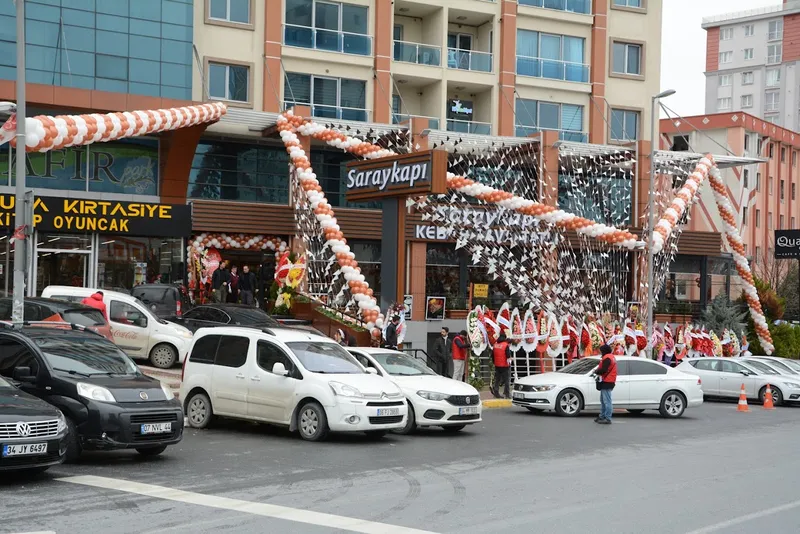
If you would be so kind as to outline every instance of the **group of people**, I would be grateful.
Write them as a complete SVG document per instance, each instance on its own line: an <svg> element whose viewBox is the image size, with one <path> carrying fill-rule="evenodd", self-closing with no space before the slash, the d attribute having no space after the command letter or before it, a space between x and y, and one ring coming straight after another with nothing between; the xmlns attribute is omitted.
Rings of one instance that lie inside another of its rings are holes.
<svg viewBox="0 0 800 534"><path fill-rule="evenodd" d="M211 301L217 303L239 303L252 306L255 302L255 293L257 289L257 280L255 274L251 272L248 265L243 265L241 274L238 271L238 267L234 265L229 267L229 261L223 261L213 273L211 280Z"/></svg>

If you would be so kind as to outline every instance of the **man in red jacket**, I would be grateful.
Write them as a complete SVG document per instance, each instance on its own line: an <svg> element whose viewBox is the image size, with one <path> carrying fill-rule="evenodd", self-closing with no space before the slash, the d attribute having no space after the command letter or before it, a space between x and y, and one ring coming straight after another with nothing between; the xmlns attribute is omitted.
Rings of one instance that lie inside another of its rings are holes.
<svg viewBox="0 0 800 534"><path fill-rule="evenodd" d="M453 379L461 381L465 381L465 362L468 352L467 333L464 329L454 338L452 347L453 369Z"/></svg>
<svg viewBox="0 0 800 534"><path fill-rule="evenodd" d="M601 396L601 413L594 421L600 424L611 424L613 410L612 397L612 390L614 389L617 376L617 364L616 359L612 353L612 349L606 343L600 347L601 356L601 362L593 373L598 376L597 388L600 392Z"/></svg>
<svg viewBox="0 0 800 534"><path fill-rule="evenodd" d="M109 320L106 306L103 299L104 297L102 291L98 291L90 296L83 299L81 303L96 309L102 312L107 322Z"/></svg>
<svg viewBox="0 0 800 534"><path fill-rule="evenodd" d="M505 333L500 333L493 348L493 360L495 368L494 381L492 392L495 398L500 398L499 389L501 384L505 385L503 398L510 398L509 362L512 357L512 352Z"/></svg>

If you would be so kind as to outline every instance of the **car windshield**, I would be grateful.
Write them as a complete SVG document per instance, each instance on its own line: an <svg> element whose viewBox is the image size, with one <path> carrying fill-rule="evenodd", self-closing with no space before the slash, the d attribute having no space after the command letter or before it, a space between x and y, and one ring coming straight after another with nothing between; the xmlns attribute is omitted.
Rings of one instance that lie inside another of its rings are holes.
<svg viewBox="0 0 800 534"><path fill-rule="evenodd" d="M562 373L581 375L587 374L596 369L599 363L598 359L590 359L581 359L566 366L557 372Z"/></svg>
<svg viewBox="0 0 800 534"><path fill-rule="evenodd" d="M247 326L251 326L260 325L276 327L281 326L277 321L262 310L257 308L231 308L229 309L224 309L231 317L236 324Z"/></svg>
<svg viewBox="0 0 800 534"><path fill-rule="evenodd" d="M796 371L786 364L780 361L774 360L758 360L763 361L768 365L780 371L784 371L785 373L792 374L796 374Z"/></svg>
<svg viewBox="0 0 800 534"><path fill-rule="evenodd" d="M32 339L41 350L50 366L55 370L82 375L127 374L139 374L137 366L119 349L113 343L98 337L85 338L77 337L47 336L49 337L36 337Z"/></svg>
<svg viewBox="0 0 800 534"><path fill-rule="evenodd" d="M422 362L412 357L403 354L391 353L375 353L370 355L385 369L388 374L396 376L408 376L435 375L435 373Z"/></svg>
<svg viewBox="0 0 800 534"><path fill-rule="evenodd" d="M365 372L352 355L339 345L332 342L304 341L286 343L300 361L304 368L310 372L326 374L364 374Z"/></svg>
<svg viewBox="0 0 800 534"><path fill-rule="evenodd" d="M79 310L66 310L63 314L64 320L67 322L76 324L88 327L103 326L105 325L105 320L101 311L97 310Z"/></svg>
<svg viewBox="0 0 800 534"><path fill-rule="evenodd" d="M793 360L787 359L780 362L789 367L795 372L800 373L800 362Z"/></svg>
<svg viewBox="0 0 800 534"><path fill-rule="evenodd" d="M746 364L753 368L761 373L769 375L779 375L780 373L768 365L760 361L754 360L746 360Z"/></svg>
<svg viewBox="0 0 800 534"><path fill-rule="evenodd" d="M0 377L0 388L12 388L12 385L1 376Z"/></svg>

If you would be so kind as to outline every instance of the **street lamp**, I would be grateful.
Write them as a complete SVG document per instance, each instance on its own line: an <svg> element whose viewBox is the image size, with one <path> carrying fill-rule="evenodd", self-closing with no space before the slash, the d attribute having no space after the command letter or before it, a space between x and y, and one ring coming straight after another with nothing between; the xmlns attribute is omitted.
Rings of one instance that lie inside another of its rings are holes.
<svg viewBox="0 0 800 534"><path fill-rule="evenodd" d="M655 155L661 139L657 138L659 130L656 126L659 120L659 101L676 93L676 90L668 89L652 97L650 169L649 180L649 225L647 275L647 327L648 357L653 360L653 353L652 340L654 327L653 323L654 313L654 262L653 241L655 221L654 191L655 187Z"/></svg>

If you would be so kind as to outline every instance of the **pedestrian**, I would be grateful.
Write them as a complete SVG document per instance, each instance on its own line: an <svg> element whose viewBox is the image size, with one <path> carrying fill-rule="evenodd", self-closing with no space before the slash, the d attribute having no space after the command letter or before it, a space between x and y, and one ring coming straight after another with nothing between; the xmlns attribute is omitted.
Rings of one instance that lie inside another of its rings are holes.
<svg viewBox="0 0 800 534"><path fill-rule="evenodd" d="M388 325L385 336L385 348L397 350L398 346L397 339L397 329L399 324L400 318L398 315L394 315L391 319L391 323Z"/></svg>
<svg viewBox="0 0 800 534"><path fill-rule="evenodd" d="M605 344L600 347L601 359L600 363L593 373L597 376L597 388L600 392L601 396L601 413L594 421L600 424L611 424L613 411L612 392L615 386L617 375L617 363L610 346Z"/></svg>
<svg viewBox="0 0 800 534"><path fill-rule="evenodd" d="M452 352L453 370L452 378L459 381L465 381L465 361L468 353L467 334L466 330L462 330L453 340L451 352Z"/></svg>
<svg viewBox="0 0 800 534"><path fill-rule="evenodd" d="M440 368L440 374L451 379L453 375L453 366L451 352L451 345L448 341L449 331L449 327L442 327L440 335L436 340L433 347L432 355Z"/></svg>
<svg viewBox="0 0 800 534"><path fill-rule="evenodd" d="M495 398L501 398L499 392L500 385L503 384L504 388L503 398L507 399L510 398L510 382L509 363L512 357L512 352L505 333L501 331L493 348L493 359L495 368L494 381L492 392Z"/></svg>
<svg viewBox="0 0 800 534"><path fill-rule="evenodd" d="M96 291L95 293L83 299L80 303L89 306L100 311L101 311L107 322L108 322L109 318L106 305L104 302L104 295L102 291Z"/></svg>
<svg viewBox="0 0 800 534"><path fill-rule="evenodd" d="M223 303L227 301L227 299L229 288L230 275L227 269L227 262L223 261L213 273L211 282L212 290L211 301L217 303Z"/></svg>
<svg viewBox="0 0 800 534"><path fill-rule="evenodd" d="M237 266L232 266L230 271L229 278L229 293L227 298L227 302L232 303L238 303L238 298L239 287L238 285L239 281L238 270Z"/></svg>
<svg viewBox="0 0 800 534"><path fill-rule="evenodd" d="M239 287L242 304L252 306L254 303L254 291L257 283L255 275L252 271L251 273L248 265L244 265L242 274L239 278Z"/></svg>

